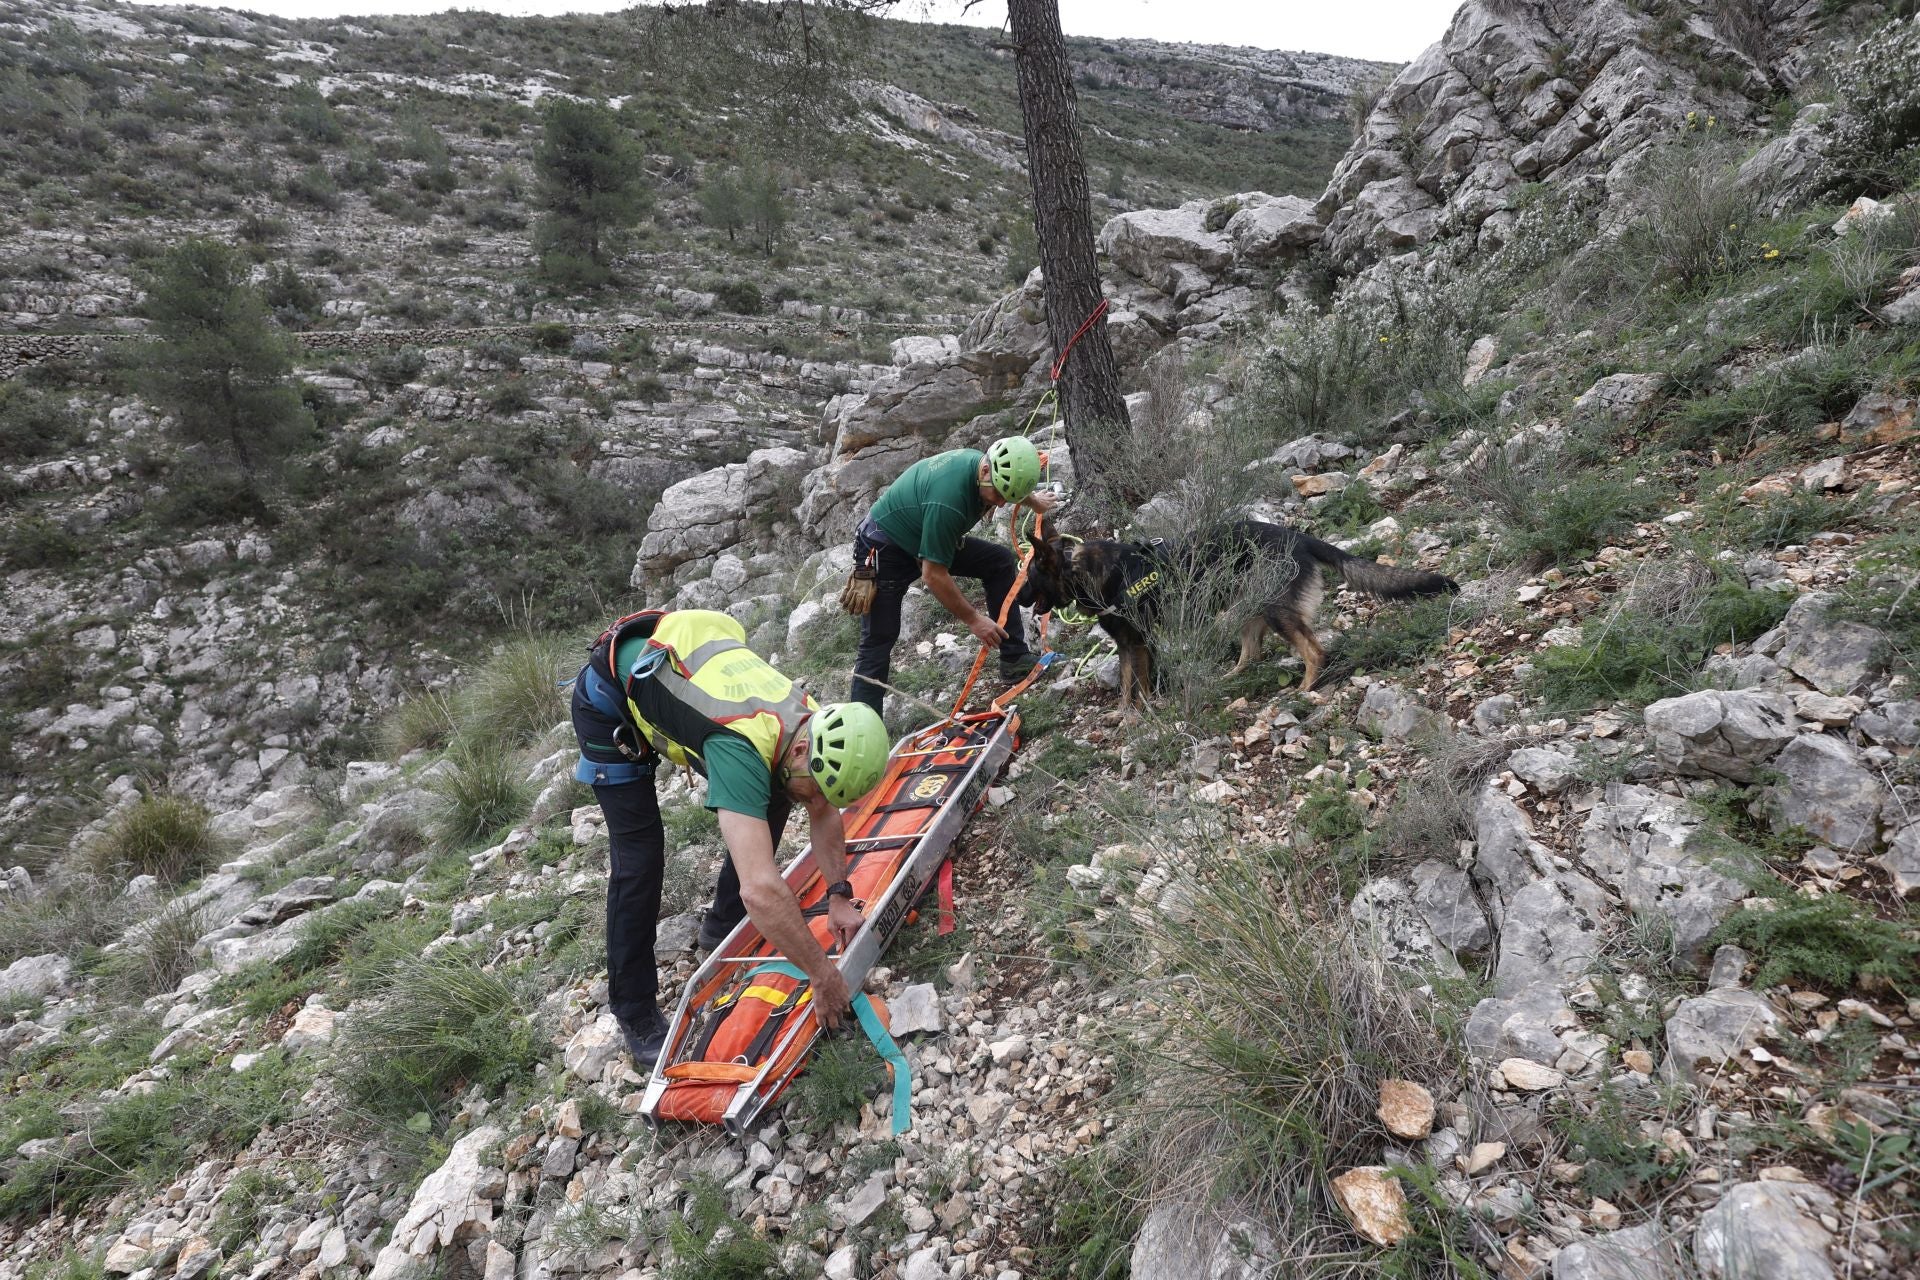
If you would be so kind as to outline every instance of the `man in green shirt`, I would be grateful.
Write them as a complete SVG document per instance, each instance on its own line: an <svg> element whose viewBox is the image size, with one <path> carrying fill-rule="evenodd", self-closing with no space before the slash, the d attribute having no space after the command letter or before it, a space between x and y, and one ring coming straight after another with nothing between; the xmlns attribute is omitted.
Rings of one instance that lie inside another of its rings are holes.
<svg viewBox="0 0 1920 1280"><path fill-rule="evenodd" d="M743 917L750 917L762 936L807 974L823 1026L831 1030L848 1010L851 992L821 943L847 944L863 923L845 876L845 841L840 810L872 788L883 774L890 747L884 726L871 708L843 703L822 706L748 648L740 622L724 614L699 609L637 614L620 620L601 637L575 682L570 715L582 755L573 776L592 786L608 827L610 859L606 929L610 1005L638 1067L651 1069L669 1031L658 1005L654 948L665 858L664 828L654 790L654 769L660 756L696 770L708 779L706 807L714 812L727 850L714 901L699 934L703 947L716 946ZM817 938L775 861L775 851L794 804L806 810L814 864L829 885L825 936Z"/></svg>
<svg viewBox="0 0 1920 1280"><path fill-rule="evenodd" d="M1015 436L998 439L986 450L954 449L914 463L885 491L855 532L855 564L872 564L876 572L872 606L863 617L850 698L881 711L893 647L898 641L904 595L913 582L923 578L933 596L983 644L998 644L1002 674L1011 680L1023 677L1033 663L1017 608L1011 610L1004 628L995 621L1016 577L1016 561L1008 548L968 534L986 512L1010 504L1023 505L1040 514L1052 509L1052 496L1034 493L1041 472L1038 452L1027 438ZM953 580L956 576L981 580L986 596L986 611L974 607Z"/></svg>

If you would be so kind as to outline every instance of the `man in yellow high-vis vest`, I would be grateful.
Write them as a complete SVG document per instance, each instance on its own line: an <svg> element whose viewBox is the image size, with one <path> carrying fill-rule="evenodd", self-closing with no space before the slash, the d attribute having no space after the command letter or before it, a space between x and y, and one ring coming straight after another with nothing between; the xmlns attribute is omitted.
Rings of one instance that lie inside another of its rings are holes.
<svg viewBox="0 0 1920 1280"><path fill-rule="evenodd" d="M574 776L592 786L607 821L611 851L606 924L610 1002L637 1064L645 1071L659 1055L668 1028L657 1002L658 978L653 954L665 857L665 836L653 783L659 757L694 768L708 779L706 806L716 814L727 855L701 934L701 945L712 947L744 917L811 979L812 998L825 1026L832 1029L850 1007L847 985L806 924L796 897L782 877L774 854L793 804L806 809L815 865L829 884L829 920L835 940L844 947L863 923L845 878L845 840L840 811L878 784L890 749L880 717L866 706L845 703L822 706L747 647L740 622L721 612L681 610L633 615L604 632L575 683L570 714L582 754Z"/></svg>

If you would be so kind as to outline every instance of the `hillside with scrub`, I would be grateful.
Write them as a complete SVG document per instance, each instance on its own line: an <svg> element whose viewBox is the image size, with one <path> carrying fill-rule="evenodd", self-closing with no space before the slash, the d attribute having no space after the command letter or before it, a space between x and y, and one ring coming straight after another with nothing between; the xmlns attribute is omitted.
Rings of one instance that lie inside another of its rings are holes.
<svg viewBox="0 0 1920 1280"><path fill-rule="evenodd" d="M1056 664L1020 699L1023 745L954 850L957 929L924 909L872 974L910 1065L911 1126L897 1135L886 1067L864 1042L832 1040L748 1137L639 1121L640 1084L609 1007L603 931L609 836L575 762L563 682L606 620L639 606L725 609L781 670L838 697L858 631L837 605L856 521L910 461L1025 431L1074 493L1025 201L1012 70L987 32L885 23L833 32L868 71L780 150L751 99L614 58L624 19L418 18L299 24L210 11L0 2L0 147L13 200L0 214L0 538L9 607L0 623L0 867L0 1280L481 1277L485 1280L1156 1280L1327 1277L1777 1280L1910 1276L1920 1265L1920 524L1920 22L1910 3L1467 0L1438 44L1401 70L1301 54L1074 41L1106 312L1132 419L1105 459L1146 502L1062 510L1062 529L1172 542L1245 514L1459 582L1458 594L1395 604L1329 587L1317 621L1331 659L1312 690L1285 645L1229 678L1246 599L1215 565L1172 572L1145 712L1119 708L1114 644L1075 614L1048 620ZM698 778L676 769L659 786L669 855L658 952L663 993L683 984L724 845ZM974 661L968 631L916 590L894 666L896 733L945 715ZM542 175L591 150L604 200L568 203Z"/></svg>

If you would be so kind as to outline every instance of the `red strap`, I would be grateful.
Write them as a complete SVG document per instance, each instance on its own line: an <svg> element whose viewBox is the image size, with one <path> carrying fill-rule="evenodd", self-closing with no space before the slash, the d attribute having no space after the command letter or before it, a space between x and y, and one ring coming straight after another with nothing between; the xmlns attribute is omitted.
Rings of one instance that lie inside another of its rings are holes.
<svg viewBox="0 0 1920 1280"><path fill-rule="evenodd" d="M1066 347L1060 354L1051 370L1051 380L1057 382L1074 345L1090 330L1098 319L1107 312L1110 301L1104 298L1071 337Z"/></svg>
<svg viewBox="0 0 1920 1280"><path fill-rule="evenodd" d="M937 933L942 936L954 932L955 926L953 884L953 865L950 857L942 862L938 873L937 886L938 900L940 912Z"/></svg>

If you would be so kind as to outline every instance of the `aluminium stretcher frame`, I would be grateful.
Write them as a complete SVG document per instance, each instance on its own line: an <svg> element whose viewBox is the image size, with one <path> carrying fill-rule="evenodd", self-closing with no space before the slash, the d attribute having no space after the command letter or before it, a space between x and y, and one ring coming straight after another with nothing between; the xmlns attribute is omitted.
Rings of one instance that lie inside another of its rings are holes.
<svg viewBox="0 0 1920 1280"><path fill-rule="evenodd" d="M858 995L867 975L892 942L915 903L935 877L968 818L982 805L986 790L1018 746L1018 707L1008 707L954 716L903 737L892 751L882 782L868 798L846 813L848 856L889 846L908 850L881 896L866 903L866 922L849 945L834 959L850 991ZM674 1082L664 1073L700 1010L693 1007L697 993L709 993L729 971L782 958L745 919L693 973L676 1006L659 1060L653 1064L639 1112L656 1129L662 1121L658 1110ZM742 1136L802 1069L810 1043L819 1033L816 1019L792 1018L752 1078L738 1083L720 1121L731 1136ZM947 775L931 804L904 803L892 811L927 815L916 831L866 835L881 826L897 796L912 795L917 779ZM802 902L818 880L809 844L784 868L783 878ZM957 746L948 741L957 734L971 734L977 741ZM965 762L932 763L956 755Z"/></svg>

